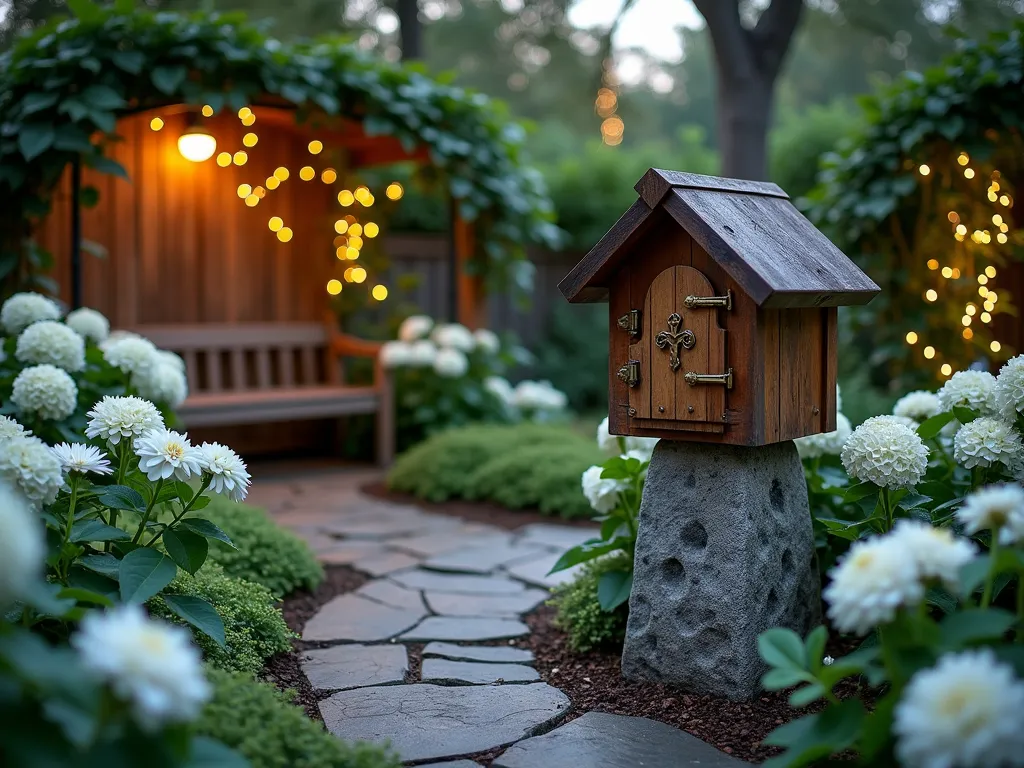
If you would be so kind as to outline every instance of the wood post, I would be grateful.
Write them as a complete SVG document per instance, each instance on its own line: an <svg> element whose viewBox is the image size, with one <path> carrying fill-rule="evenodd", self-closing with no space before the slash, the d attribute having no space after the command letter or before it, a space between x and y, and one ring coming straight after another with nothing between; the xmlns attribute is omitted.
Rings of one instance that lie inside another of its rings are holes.
<svg viewBox="0 0 1024 768"><path fill-rule="evenodd" d="M475 250L475 234L472 223L465 221L458 213L456 204L453 209L452 233L455 255L455 266L457 270L453 286L456 290L457 301L456 308L458 322L474 330L487 326L486 304L481 276L468 273L467 268L473 258Z"/></svg>

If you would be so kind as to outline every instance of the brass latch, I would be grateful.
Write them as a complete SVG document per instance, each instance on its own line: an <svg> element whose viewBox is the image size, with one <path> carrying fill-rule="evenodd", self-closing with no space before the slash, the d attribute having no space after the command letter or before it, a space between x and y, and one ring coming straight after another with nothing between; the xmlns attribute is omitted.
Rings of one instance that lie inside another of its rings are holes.
<svg viewBox="0 0 1024 768"><path fill-rule="evenodd" d="M731 390L733 386L733 370L731 366L725 374L700 374L690 371L685 373L684 378L687 383L692 386L700 384L720 384Z"/></svg>
<svg viewBox="0 0 1024 768"><path fill-rule="evenodd" d="M618 369L617 377L624 382L631 388L637 386L640 380L640 362L637 360L629 360Z"/></svg>
<svg viewBox="0 0 1024 768"><path fill-rule="evenodd" d="M628 313L618 318L617 324L620 329L624 330L631 336L636 336L640 334L641 328L641 311L636 309L631 309Z"/></svg>
<svg viewBox="0 0 1024 768"><path fill-rule="evenodd" d="M720 307L728 310L732 310L732 296L731 289L727 289L726 295L722 296L701 297L690 295L686 296L684 300L684 306L691 309L696 308L715 308Z"/></svg>

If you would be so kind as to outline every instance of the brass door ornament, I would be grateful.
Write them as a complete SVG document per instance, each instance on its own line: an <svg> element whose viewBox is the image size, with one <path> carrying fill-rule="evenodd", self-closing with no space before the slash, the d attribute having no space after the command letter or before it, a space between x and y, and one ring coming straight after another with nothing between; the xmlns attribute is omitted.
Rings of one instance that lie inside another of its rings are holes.
<svg viewBox="0 0 1024 768"><path fill-rule="evenodd" d="M676 371L680 368L681 364L679 353L680 346L688 350L693 348L696 343L696 336L691 330L687 329L681 332L677 331L682 320L679 314L673 312L667 319L669 330L659 332L655 338L655 344L662 349L668 348L670 353L669 361L671 370Z"/></svg>
<svg viewBox="0 0 1024 768"><path fill-rule="evenodd" d="M731 289L728 289L725 296L721 296L700 297L692 295L685 296L684 303L685 307L690 309L697 308L716 308L720 307L728 310L732 310L732 294Z"/></svg>
<svg viewBox="0 0 1024 768"><path fill-rule="evenodd" d="M619 328L625 331L631 336L635 337L639 335L641 330L641 311L636 309L631 309L628 313L622 316L617 319L617 324Z"/></svg>
<svg viewBox="0 0 1024 768"><path fill-rule="evenodd" d="M619 368L616 376L630 387L635 387L639 383L640 377L640 362L637 360L629 360Z"/></svg>
<svg viewBox="0 0 1024 768"><path fill-rule="evenodd" d="M726 389L731 390L733 386L733 372L730 367L725 374L701 374L691 371L686 372L684 378L687 383L692 386L700 384L717 384L724 385Z"/></svg>

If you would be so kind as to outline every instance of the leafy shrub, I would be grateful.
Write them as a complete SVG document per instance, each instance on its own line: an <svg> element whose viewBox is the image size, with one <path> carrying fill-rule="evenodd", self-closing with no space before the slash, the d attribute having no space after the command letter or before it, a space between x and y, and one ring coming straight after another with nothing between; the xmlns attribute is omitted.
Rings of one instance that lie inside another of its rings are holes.
<svg viewBox="0 0 1024 768"><path fill-rule="evenodd" d="M226 644L224 648L205 634L194 633L195 639L209 664L222 669L245 672L253 676L262 669L264 661L272 655L290 650L291 633L284 621L282 614L274 605L274 596L265 586L227 575L220 567L210 564L194 577L181 573L168 587L169 592L201 598L211 603L223 620ZM149 607L153 614L181 623L180 619L168 610L162 598L154 598Z"/></svg>
<svg viewBox="0 0 1024 768"><path fill-rule="evenodd" d="M572 407L578 411L605 410L607 406L608 388L608 347L606 342L608 333L608 313L606 305L558 303L548 319L548 331L536 352L537 362L534 370L540 372L567 396Z"/></svg>
<svg viewBox="0 0 1024 768"><path fill-rule="evenodd" d="M569 646L576 652L584 652L603 647L620 647L624 639L628 614L628 603L622 603L611 611L605 611L600 607L598 599L598 584L601 576L607 573L618 572L632 567L631 556L625 552L613 555L586 563L575 580L556 588L552 603L558 609L554 625L568 633Z"/></svg>
<svg viewBox="0 0 1024 768"><path fill-rule="evenodd" d="M264 510L217 497L202 513L228 535L237 549L217 541L210 549L210 560L219 564L228 575L263 585L276 597L283 597L298 589L314 590L323 579L323 570L305 541L275 523Z"/></svg>
<svg viewBox="0 0 1024 768"><path fill-rule="evenodd" d="M318 724L308 719L301 709L291 703L292 694L280 692L270 684L255 681L241 674L209 669L208 676L214 688L214 694L195 727L197 733L215 738L239 751L250 761L252 768L398 768L401 764L395 756L380 746L364 743L346 743L329 734Z"/></svg>

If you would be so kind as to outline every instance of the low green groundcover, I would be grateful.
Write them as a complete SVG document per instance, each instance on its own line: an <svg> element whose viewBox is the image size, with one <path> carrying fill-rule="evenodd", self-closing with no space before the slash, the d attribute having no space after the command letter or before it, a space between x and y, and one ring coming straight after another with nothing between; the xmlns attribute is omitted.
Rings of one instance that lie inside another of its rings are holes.
<svg viewBox="0 0 1024 768"><path fill-rule="evenodd" d="M575 580L557 588L551 602L557 609L555 625L566 632L570 647L576 652L586 652L596 648L621 648L624 639L628 614L628 603L624 603L611 612L603 611L598 602L598 581L603 573L622 569L629 560L629 556L622 553L586 563Z"/></svg>

